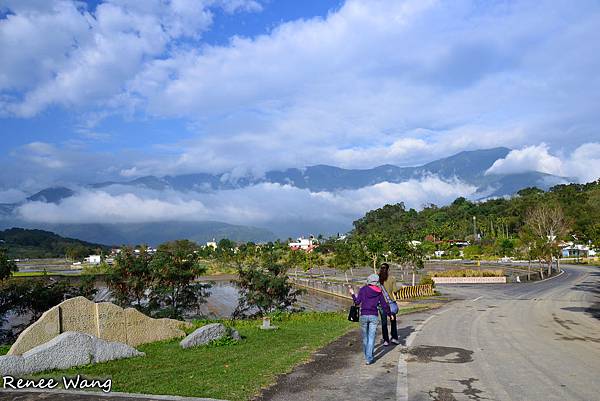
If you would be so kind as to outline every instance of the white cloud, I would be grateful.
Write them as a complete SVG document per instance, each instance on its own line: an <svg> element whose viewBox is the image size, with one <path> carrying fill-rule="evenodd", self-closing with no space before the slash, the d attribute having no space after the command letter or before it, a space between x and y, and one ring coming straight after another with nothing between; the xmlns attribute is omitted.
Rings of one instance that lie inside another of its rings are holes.
<svg viewBox="0 0 600 401"><path fill-rule="evenodd" d="M31 143L24 145L17 154L19 157L24 159L29 162L34 163L43 168L54 169L60 169L69 166L61 156L59 150L52 144L41 142L31 142Z"/></svg>
<svg viewBox="0 0 600 401"><path fill-rule="evenodd" d="M567 153L561 157L557 156L551 154L547 145L543 144L536 146L530 146L520 149L511 151L506 158L497 160L486 172L486 174L509 174L520 173L530 171L537 171L555 175L573 178L583 183L597 180L600 176L600 143L587 143L580 146L570 153Z"/></svg>
<svg viewBox="0 0 600 401"><path fill-rule="evenodd" d="M263 169L324 163L353 167L367 167L387 163L407 165L464 150L495 146L513 147L539 143L541 138L553 146L561 145L565 129L572 130L573 144L581 144L588 129L571 123L576 119L586 119L600 92L597 79L590 80L589 72L600 67L600 45L594 45L598 54L587 47L600 26L600 10L591 3L582 3L575 9L567 2L552 2L545 5L519 2L510 5L494 3L415 1L348 1L337 11L324 18L294 21L280 25L270 33L253 38L234 37L228 46L211 46L174 53L171 57L150 62L128 84L121 100L155 116L192 119L199 138L182 144L178 160L146 168L160 170L161 166L172 171L221 171L240 166ZM540 15L540 10L547 8L563 12ZM576 19L578 28L566 21ZM574 57L578 51L586 57Z"/></svg>
<svg viewBox="0 0 600 401"><path fill-rule="evenodd" d="M95 10L89 10L79 2L63 0L50 0L46 2L9 2L4 6L13 12L0 20L0 47L4 50L0 63L0 91L20 91L22 95L10 97L0 104L0 112L25 117L34 116L54 103L71 108L83 108L87 106L110 107L111 99L122 91L124 83L135 76L147 60L164 56L175 39L186 38L197 39L212 24L212 13L210 7L220 6L229 12L244 10L252 11L257 9L254 1L234 0L207 1L179 0L164 1L160 0L131 1L127 0L108 0L98 5Z"/></svg>
<svg viewBox="0 0 600 401"><path fill-rule="evenodd" d="M562 162L558 157L550 155L548 145L543 144L536 146L529 146L518 150L514 150L509 153L506 158L497 160L486 172L486 175L491 174L512 174L530 171L537 171L549 174L558 175L563 175Z"/></svg>
<svg viewBox="0 0 600 401"><path fill-rule="evenodd" d="M599 141L597 104L600 94L600 41L595 40L600 28L600 8L595 0L581 0L576 6L565 0L499 2L411 0L350 0L324 17L289 21L258 37L232 37L228 44L216 46L202 43L202 34L211 27L214 6L231 13L261 10L261 4L252 0L161 1L105 0L95 10L83 8L81 3L60 0L43 2L10 1L4 6L15 11L0 20L0 47L6 57L0 58L0 114L33 116L55 104L75 113L88 112L98 120L115 113L131 118L183 119L190 128L185 134L168 136L175 142L161 144L168 152L149 149L147 158L127 158L129 165L115 167L116 174L173 174L189 172L257 171L322 163L351 167L370 167L381 164L415 165L463 150L497 146L520 147L547 143L550 150ZM112 136L131 135L126 126Z"/></svg>
<svg viewBox="0 0 600 401"><path fill-rule="evenodd" d="M8 189L6 190L0 190L0 203L14 203L19 202L25 199L27 196L23 191L16 189Z"/></svg>
<svg viewBox="0 0 600 401"><path fill-rule="evenodd" d="M334 231L336 227L347 226L352 220L361 216L367 211L391 203L403 202L409 207L419 208L432 201L442 204L448 203L458 197L475 193L475 187L459 182L445 182L436 177L426 177L421 180L413 180L397 184L385 182L356 190L347 190L334 193L324 192L312 193L308 190L277 184L261 184L241 189L202 194L198 193L184 193L173 191L156 191L115 185L99 191L80 189L78 194L57 204L30 202L16 210L19 217L31 222L50 223L121 223L171 221L197 221L214 220L235 224L258 225L272 228L285 221L318 221L330 225Z"/></svg>
<svg viewBox="0 0 600 401"><path fill-rule="evenodd" d="M594 181L600 179L600 143L587 143L577 148L573 153L569 155L567 159L564 163L564 170L569 177L577 177L581 183Z"/></svg>

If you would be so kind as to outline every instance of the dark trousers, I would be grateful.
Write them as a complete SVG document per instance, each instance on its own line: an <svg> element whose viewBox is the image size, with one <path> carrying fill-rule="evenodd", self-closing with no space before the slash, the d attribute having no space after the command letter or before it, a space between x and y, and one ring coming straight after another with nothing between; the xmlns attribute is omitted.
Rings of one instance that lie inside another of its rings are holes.
<svg viewBox="0 0 600 401"><path fill-rule="evenodd" d="M383 340L389 343L390 339L388 331L388 320L390 321L391 331L391 338L397 340L398 340L397 323L397 318L395 314L393 320L389 319L384 312L380 310L381 323L382 327L382 332Z"/></svg>

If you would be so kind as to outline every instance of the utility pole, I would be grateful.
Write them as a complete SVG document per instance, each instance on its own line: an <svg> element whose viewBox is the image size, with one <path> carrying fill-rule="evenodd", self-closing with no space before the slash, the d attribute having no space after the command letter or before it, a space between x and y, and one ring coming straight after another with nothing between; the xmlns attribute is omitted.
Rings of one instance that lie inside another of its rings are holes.
<svg viewBox="0 0 600 401"><path fill-rule="evenodd" d="M476 216L473 216L473 242L474 244L477 240L476 220Z"/></svg>

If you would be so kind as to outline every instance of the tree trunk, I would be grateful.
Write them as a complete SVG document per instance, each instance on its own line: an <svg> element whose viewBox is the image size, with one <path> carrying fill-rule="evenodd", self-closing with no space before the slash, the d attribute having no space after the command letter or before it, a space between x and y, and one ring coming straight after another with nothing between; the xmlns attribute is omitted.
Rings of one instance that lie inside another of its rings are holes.
<svg viewBox="0 0 600 401"><path fill-rule="evenodd" d="M413 270L412 275L412 286L415 286L415 273Z"/></svg>
<svg viewBox="0 0 600 401"><path fill-rule="evenodd" d="M354 277L353 272L352 266L350 269L351 275L353 277Z"/></svg>
<svg viewBox="0 0 600 401"><path fill-rule="evenodd" d="M349 282L347 274L347 271L344 271L345 279L347 284Z"/></svg>
<svg viewBox="0 0 600 401"><path fill-rule="evenodd" d="M548 264L548 270L547 274L549 278L550 277L552 273L552 266L553 262L552 258L551 258Z"/></svg>

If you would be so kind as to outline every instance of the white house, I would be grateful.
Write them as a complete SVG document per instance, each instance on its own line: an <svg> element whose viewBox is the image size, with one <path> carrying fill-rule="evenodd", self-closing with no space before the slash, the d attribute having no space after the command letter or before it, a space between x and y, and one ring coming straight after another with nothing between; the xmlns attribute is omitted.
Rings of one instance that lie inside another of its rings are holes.
<svg viewBox="0 0 600 401"><path fill-rule="evenodd" d="M206 247L210 247L214 249L218 248L217 247L217 243L213 238L213 241L206 242Z"/></svg>
<svg viewBox="0 0 600 401"><path fill-rule="evenodd" d="M84 261L90 264L100 264L101 262L101 255L90 255L84 259Z"/></svg>
<svg viewBox="0 0 600 401"><path fill-rule="evenodd" d="M562 247L562 251L561 253L563 257L572 258L585 257L592 256L592 257L596 255L596 252L589 247L585 245L579 244L574 244L573 242L569 242L565 244L567 246Z"/></svg>
<svg viewBox="0 0 600 401"><path fill-rule="evenodd" d="M310 251L315 248L318 244L318 240L315 239L311 237L312 238L305 239L307 238L298 238L296 242L291 242L287 245L292 249L295 250L299 250Z"/></svg>

